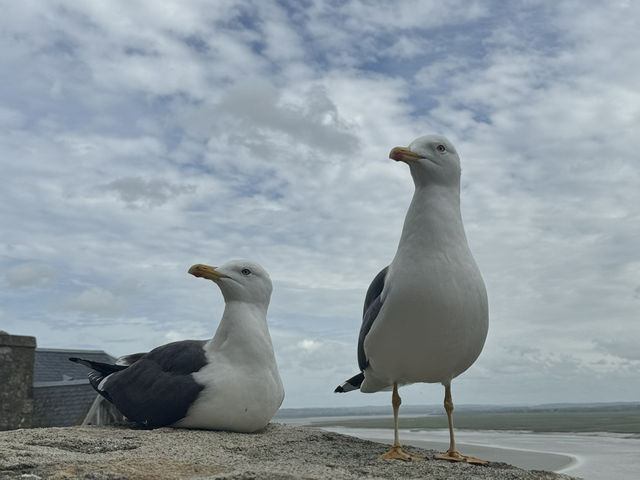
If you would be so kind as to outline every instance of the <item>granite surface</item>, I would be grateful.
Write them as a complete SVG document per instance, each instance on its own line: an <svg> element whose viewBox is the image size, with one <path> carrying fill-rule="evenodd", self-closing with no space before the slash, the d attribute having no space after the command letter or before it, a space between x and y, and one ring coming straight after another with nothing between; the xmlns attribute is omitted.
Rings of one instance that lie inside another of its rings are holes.
<svg viewBox="0 0 640 480"><path fill-rule="evenodd" d="M264 430L253 434L164 428L153 430L138 430L125 427L73 427L24 429L0 432L0 479L32 480L47 479L118 480L172 479L426 479L560 480L572 477L549 472L524 470L502 463L492 463L482 466L433 460L434 451L411 448L412 452L427 455L427 461L411 462L377 460L385 448L382 444L306 427L294 427L273 423Z"/></svg>

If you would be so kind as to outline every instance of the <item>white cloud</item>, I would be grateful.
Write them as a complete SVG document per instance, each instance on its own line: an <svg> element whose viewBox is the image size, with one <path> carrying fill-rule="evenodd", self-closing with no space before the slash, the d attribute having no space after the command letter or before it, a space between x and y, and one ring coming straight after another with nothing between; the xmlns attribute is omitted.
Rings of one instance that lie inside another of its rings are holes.
<svg viewBox="0 0 640 480"><path fill-rule="evenodd" d="M121 200L125 202L128 206L137 206L141 205L155 206L164 204L173 197L179 195L193 193L195 190L195 186L186 184L172 184L164 180L157 179L145 180L139 177L124 177L112 181L107 184L101 186L103 190L115 192Z"/></svg>
<svg viewBox="0 0 640 480"><path fill-rule="evenodd" d="M2 107L0 107L0 125L4 128L17 128L21 127L24 121L24 115L20 112L16 110Z"/></svg>
<svg viewBox="0 0 640 480"><path fill-rule="evenodd" d="M10 287L16 288L40 285L44 285L55 279L56 273L54 269L50 266L36 263L28 263L19 264L6 271L5 276L5 280Z"/></svg>
<svg viewBox="0 0 640 480"><path fill-rule="evenodd" d="M598 349L618 358L629 360L635 362L639 368L640 366L640 351L637 339L638 337L638 332L633 332L633 334L621 332L618 332L618 336L614 337L595 339L594 343Z"/></svg>
<svg viewBox="0 0 640 480"><path fill-rule="evenodd" d="M117 315L122 313L124 307L123 300L115 295L110 291L98 286L94 286L88 288L77 294L71 296L63 301L60 307L63 310L75 311L83 313L99 315L112 316Z"/></svg>
<svg viewBox="0 0 640 480"><path fill-rule="evenodd" d="M268 82L257 80L240 82L225 91L218 103L206 109L197 107L190 116L198 124L193 127L210 136L212 129L219 129L224 126L226 131L233 129L238 132L237 138L250 148L252 140L257 143L261 137L271 138L283 135L282 142L299 150L303 145L332 154L338 152L352 153L357 146L357 138L350 132L347 123L341 118L335 105L327 95L326 90L320 85L314 85L301 95L284 100L280 91ZM250 153L264 157L268 152L254 150ZM215 141L219 143L219 138L214 137Z"/></svg>
<svg viewBox="0 0 640 480"><path fill-rule="evenodd" d="M347 2L337 7L320 1L301 6L258 2L222 2L214 9L202 2L86 3L59 1L35 8L27 2L11 2L0 21L6 34L0 57L4 100L0 115L0 153L4 182L0 201L0 261L7 286L40 286L44 288L9 288L1 294L7 329L37 335L41 346L103 348L115 355L144 350L177 338L205 338L214 333L223 305L218 289L185 274L191 263L219 264L231 258L252 257L269 269L275 286L269 318L287 389L286 406L388 403L388 395L335 397L331 389L356 370L355 354L363 297L370 280L393 256L413 186L406 167L386 159L389 149L430 131L446 134L456 143L463 162L462 206L468 237L488 285L492 321L487 345L477 364L456 381L457 402L580 401L596 381L601 400L636 399L633 346L620 340L636 332L639 280L636 253L640 229L636 130L640 112L638 47L633 41L638 7L620 2L577 8L575 2L502 4L486 1L442 6L436 2ZM417 386L405 389L407 402L442 401L439 386ZM608 388L617 382L630 386L624 390Z"/></svg>

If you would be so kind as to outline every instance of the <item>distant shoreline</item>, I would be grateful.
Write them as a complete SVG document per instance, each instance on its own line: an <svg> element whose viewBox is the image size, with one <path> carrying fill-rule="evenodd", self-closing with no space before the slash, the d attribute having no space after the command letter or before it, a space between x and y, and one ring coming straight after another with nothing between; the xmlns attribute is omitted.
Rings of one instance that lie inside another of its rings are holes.
<svg viewBox="0 0 640 480"><path fill-rule="evenodd" d="M624 403L622 404L587 405L543 406L530 407L468 406L456 407L455 424L457 429L512 431L543 433L595 433L604 432L633 435L640 439L640 403ZM284 409L277 414L274 420L290 423L296 419L307 419L306 424L320 427L337 425L350 428L392 428L392 416L389 408L375 407L364 407L360 408L330 409ZM430 430L447 428L446 416L441 406L403 406L398 426L403 429L419 429Z"/></svg>

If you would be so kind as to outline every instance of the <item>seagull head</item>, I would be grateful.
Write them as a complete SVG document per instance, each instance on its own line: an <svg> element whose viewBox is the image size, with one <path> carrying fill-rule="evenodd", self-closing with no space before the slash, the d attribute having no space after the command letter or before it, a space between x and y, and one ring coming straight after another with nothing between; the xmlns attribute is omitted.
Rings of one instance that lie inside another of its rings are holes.
<svg viewBox="0 0 640 480"><path fill-rule="evenodd" d="M416 187L432 184L451 185L459 185L461 169L459 157L453 144L443 136L435 135L426 135L416 139L407 147L394 147L388 155L391 159L408 163Z"/></svg>
<svg viewBox="0 0 640 480"><path fill-rule="evenodd" d="M217 284L222 292L226 302L237 301L253 304L267 308L269 304L272 288L271 280L266 270L257 263L245 260L232 260L219 267L214 267L201 264L193 265L188 271L191 275L211 280Z"/></svg>

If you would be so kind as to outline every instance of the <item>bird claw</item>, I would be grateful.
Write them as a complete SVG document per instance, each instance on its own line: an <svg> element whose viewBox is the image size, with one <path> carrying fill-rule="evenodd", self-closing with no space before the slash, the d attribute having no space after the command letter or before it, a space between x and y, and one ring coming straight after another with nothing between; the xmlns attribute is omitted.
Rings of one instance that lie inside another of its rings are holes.
<svg viewBox="0 0 640 480"><path fill-rule="evenodd" d="M458 451L454 450L455 451L448 451L443 454L436 455L435 459L439 460L443 460L453 462L461 462L479 465L485 465L489 463L484 460L474 457L461 455Z"/></svg>
<svg viewBox="0 0 640 480"><path fill-rule="evenodd" d="M394 445L389 451L379 457L379 459L383 460L387 460L391 459L395 460L412 461L424 461L425 457L417 455L412 454L404 450L401 445Z"/></svg>

